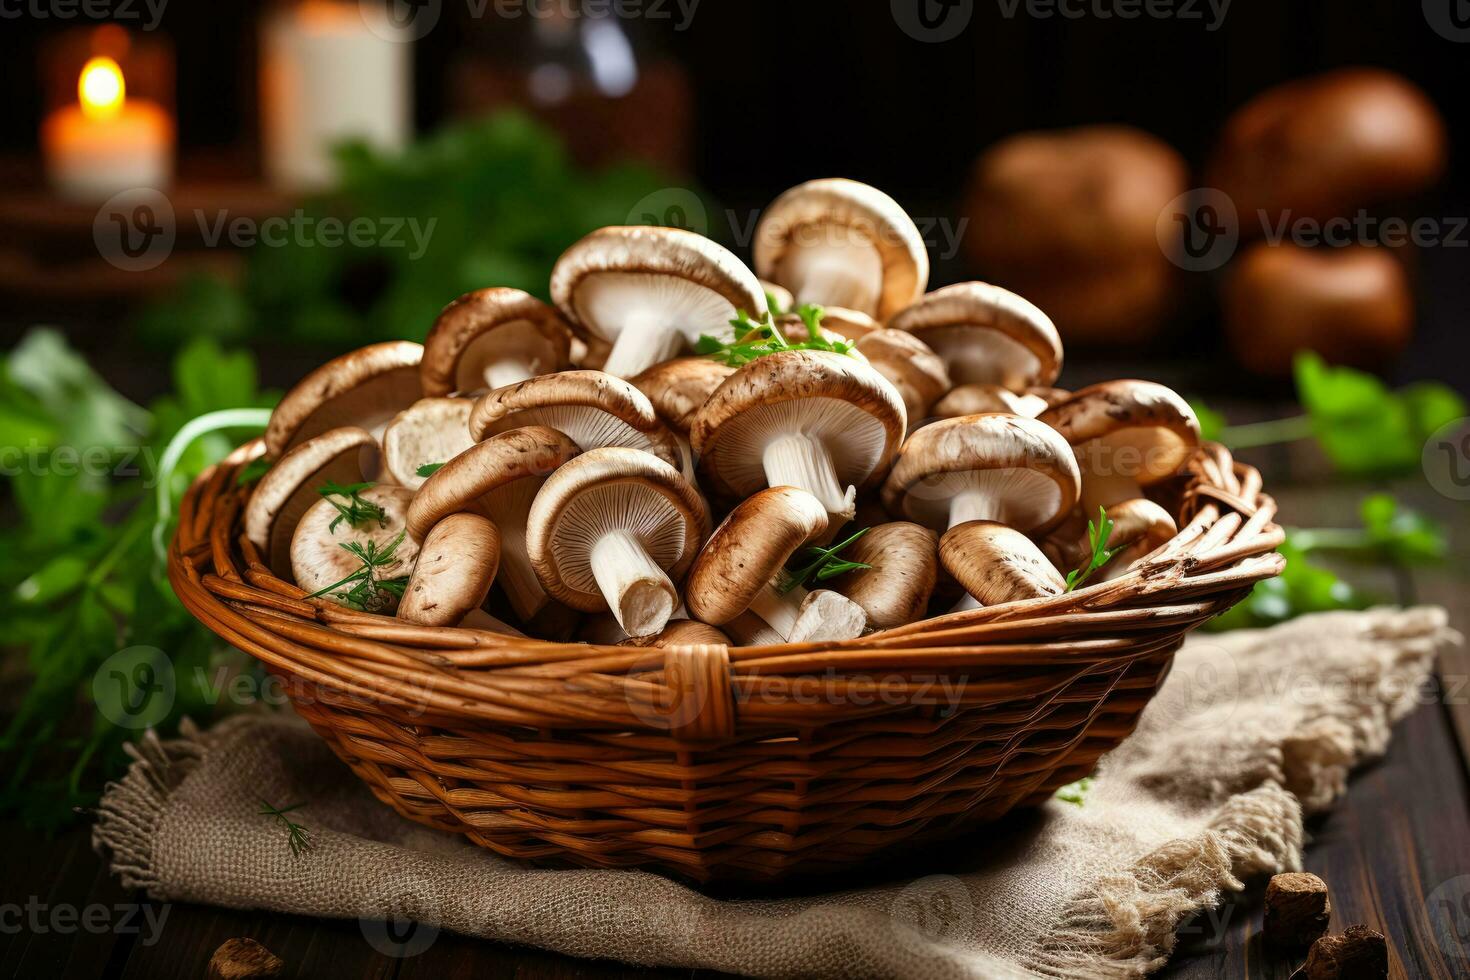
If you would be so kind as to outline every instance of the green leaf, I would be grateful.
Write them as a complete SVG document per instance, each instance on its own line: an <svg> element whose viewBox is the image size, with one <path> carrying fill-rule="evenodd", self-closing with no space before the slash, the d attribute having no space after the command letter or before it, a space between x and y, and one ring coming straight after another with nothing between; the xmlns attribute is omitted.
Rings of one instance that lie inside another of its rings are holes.
<svg viewBox="0 0 1470 980"><path fill-rule="evenodd" d="M1212 409L1200 401L1191 401L1190 405L1197 417L1200 425L1201 439L1209 441L1220 441L1226 427L1226 420L1224 415Z"/></svg>
<svg viewBox="0 0 1470 980"><path fill-rule="evenodd" d="M1059 800L1081 807L1085 805L1085 798L1092 787L1094 781L1092 777L1083 777L1083 778L1058 789L1054 795Z"/></svg>
<svg viewBox="0 0 1470 980"><path fill-rule="evenodd" d="M81 556L73 554L63 554L57 556L19 584L15 590L17 601L32 605L44 605L72 591L82 583L91 568L91 563Z"/></svg>
<svg viewBox="0 0 1470 980"><path fill-rule="evenodd" d="M441 462L435 462L433 463L427 463L422 465L417 468L416 472L418 476L427 478L435 473L445 464Z"/></svg>
<svg viewBox="0 0 1470 980"><path fill-rule="evenodd" d="M97 446L112 449L137 445L150 429L152 420L148 412L120 395L104 382L70 346L59 332L48 328L37 328L28 332L6 360L6 374L11 383L30 394L47 416L54 420L59 442L81 452Z"/></svg>

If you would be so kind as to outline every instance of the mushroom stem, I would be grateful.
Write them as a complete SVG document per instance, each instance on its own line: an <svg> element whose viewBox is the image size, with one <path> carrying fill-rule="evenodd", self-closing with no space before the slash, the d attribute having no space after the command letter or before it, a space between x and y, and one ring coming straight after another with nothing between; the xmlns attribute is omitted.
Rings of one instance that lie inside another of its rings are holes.
<svg viewBox="0 0 1470 980"><path fill-rule="evenodd" d="M855 511L855 488L850 486L844 491L837 477L831 456L824 444L800 432L788 432L780 435L767 444L763 452L763 465L769 487L793 486L807 491L817 497L828 512L851 517Z"/></svg>
<svg viewBox="0 0 1470 980"><path fill-rule="evenodd" d="M619 378L632 378L653 366L678 356L686 346L685 337L676 329L668 324L627 324L615 340L602 370Z"/></svg>
<svg viewBox="0 0 1470 980"><path fill-rule="evenodd" d="M748 610L761 619L784 640L790 636L800 615L802 602L808 591L799 585L784 594L780 594L772 584L766 584L752 600Z"/></svg>
<svg viewBox="0 0 1470 980"><path fill-rule="evenodd" d="M525 381L535 376L532 366L517 358L511 357L493 361L484 368L484 379L488 388L492 390Z"/></svg>
<svg viewBox="0 0 1470 980"><path fill-rule="evenodd" d="M591 569L601 592L618 622L629 635L635 637L651 635L663 629L679 601L677 592L662 568L652 560L635 536L624 529L604 534L593 546L590 557Z"/></svg>
<svg viewBox="0 0 1470 980"><path fill-rule="evenodd" d="M969 488L960 491L951 499L948 528L952 528L964 523L977 520L1000 521L1001 517L994 505L993 496L980 488Z"/></svg>
<svg viewBox="0 0 1470 980"><path fill-rule="evenodd" d="M1083 477L1080 499L1084 515L1089 519L1096 519L1099 506L1105 509L1126 500L1141 498L1144 494L1134 477L1124 474L1103 475L1088 475Z"/></svg>
<svg viewBox="0 0 1470 980"><path fill-rule="evenodd" d="M961 599L947 612L954 613L982 608L983 604L972 595L966 592Z"/></svg>
<svg viewBox="0 0 1470 980"><path fill-rule="evenodd" d="M877 296L869 270L864 265L852 262L849 251L843 250L809 259L805 264L802 281L795 291L798 304L813 303L850 309L873 315L877 312Z"/></svg>
<svg viewBox="0 0 1470 980"><path fill-rule="evenodd" d="M517 615L523 622L528 622L544 609L549 599L536 576L530 562L526 547L525 524L502 527L502 543L501 562L498 581Z"/></svg>

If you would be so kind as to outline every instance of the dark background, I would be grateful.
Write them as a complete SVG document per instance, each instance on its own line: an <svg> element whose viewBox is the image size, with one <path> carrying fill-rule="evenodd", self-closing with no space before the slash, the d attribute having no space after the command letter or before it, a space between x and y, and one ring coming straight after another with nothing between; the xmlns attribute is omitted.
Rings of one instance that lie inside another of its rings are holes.
<svg viewBox="0 0 1470 980"><path fill-rule="evenodd" d="M692 175L720 204L740 210L761 207L782 189L813 176L845 175L871 182L895 195L913 214L956 217L975 154L997 139L1020 130L1099 122L1129 123L1166 138L1199 168L1224 118L1248 98L1275 83L1342 65L1369 64L1393 68L1423 87L1446 116L1452 139L1451 173L1426 206L1435 217L1464 214L1466 138L1470 130L1470 46L1437 35L1417 0L1234 0L1218 30L1207 29L1214 16L1204 0L1189 0L1196 19L1032 17L1024 3L1008 18L1002 0L973 0L970 25L956 39L936 44L913 39L900 28L887 0L700 0L686 30L672 0L665 0L668 17L626 20L644 60L667 56L687 72L694 99ZM160 28L176 45L181 151L229 151L255 138L255 31L263 3L171 0ZM1421 330L1400 364L1383 366L1394 381L1435 376L1470 391L1470 346L1463 327L1470 304L1465 272L1470 249L1437 248L1420 261ZM56 30L79 22L25 18L0 21L0 77L6 93L0 153L33 153L42 100L37 81L38 42ZM443 20L416 48L418 130L426 133L449 116L452 55L470 46L496 47L501 24L466 14L468 0L443 0ZM1162 357L1213 351L1213 322L1209 315L1176 326ZM962 259L937 263L931 286L968 276ZM46 320L48 310L1 310L6 326Z"/></svg>

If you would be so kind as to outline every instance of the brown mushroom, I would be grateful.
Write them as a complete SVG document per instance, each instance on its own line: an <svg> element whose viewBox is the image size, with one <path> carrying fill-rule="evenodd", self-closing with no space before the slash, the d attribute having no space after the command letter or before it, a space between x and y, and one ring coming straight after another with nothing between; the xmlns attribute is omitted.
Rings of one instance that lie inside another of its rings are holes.
<svg viewBox="0 0 1470 980"><path fill-rule="evenodd" d="M855 489L879 481L903 436L906 422L901 396L875 369L851 357L823 351L792 350L761 357L745 365L720 385L699 410L690 429L690 444L699 458L699 471L706 486L725 497L743 499L764 486L794 486L814 494L831 513L849 516L854 512Z"/></svg>
<svg viewBox="0 0 1470 980"><path fill-rule="evenodd" d="M337 427L356 426L379 438L385 425L400 411L422 397L419 368L423 348L417 343L399 341L374 344L332 359L309 373L283 396L272 413L265 435L268 457L278 459L299 443Z"/></svg>
<svg viewBox="0 0 1470 980"><path fill-rule="evenodd" d="M869 568L852 571L831 579L830 588L854 601L865 610L868 627L886 629L908 624L922 618L935 586L937 574L937 536L934 531L910 522L891 522L877 525L842 551L842 559L867 564Z"/></svg>
<svg viewBox="0 0 1470 980"><path fill-rule="evenodd" d="M709 530L709 514L697 491L675 469L653 455L628 448L598 448L570 460L550 475L536 496L528 518L527 550L533 567L546 591L571 607L594 613L609 608L629 636L644 636L660 632L680 602L674 583L683 577Z"/></svg>
<svg viewBox="0 0 1470 980"><path fill-rule="evenodd" d="M1013 292L982 282L963 282L931 292L893 317L887 326L915 334L944 361L953 384L985 383L1001 385L1018 392L1032 386L1052 384L1060 370L1063 355L1061 340L1052 322L1038 307Z"/></svg>
<svg viewBox="0 0 1470 980"><path fill-rule="evenodd" d="M736 368L707 357L686 357L663 362L641 373L631 381L650 401L658 417L677 436L687 440L693 419L698 410L723 381L735 372Z"/></svg>
<svg viewBox="0 0 1470 980"><path fill-rule="evenodd" d="M1056 595L1066 591L1066 582L1038 547L1020 531L992 521L978 520L959 524L947 530L940 540L939 553L944 566L981 606L990 606L1013 601Z"/></svg>
<svg viewBox="0 0 1470 980"><path fill-rule="evenodd" d="M653 365L686 352L704 334L723 338L729 331L729 322L742 310L758 319L766 313L766 297L754 275L729 251L705 237L676 228L636 227L604 227L586 236L561 255L552 272L551 291L554 302L582 332L613 344L603 369L620 378L633 377Z"/></svg>
<svg viewBox="0 0 1470 980"><path fill-rule="evenodd" d="M664 648L671 646L700 645L732 645L729 637L713 626L692 619L671 619L660 633L644 637L630 637L621 641L619 645L626 646Z"/></svg>
<svg viewBox="0 0 1470 980"><path fill-rule="evenodd" d="M1145 498L1136 498L1115 504L1106 510L1106 517L1113 522L1113 528L1105 545L1114 555L1095 575L1096 581L1108 581L1123 575L1135 564L1174 538L1178 531L1176 521L1158 504Z"/></svg>
<svg viewBox="0 0 1470 980"><path fill-rule="evenodd" d="M951 388L950 381L944 361L915 335L906 331L882 329L867 334L857 341L856 348L880 374L890 382L903 398L910 427L916 427L920 421L928 417L935 402Z"/></svg>
<svg viewBox="0 0 1470 980"><path fill-rule="evenodd" d="M1000 385L990 384L967 384L952 388L932 406L933 414L944 419L968 415L994 413L1005 413L1034 418L1048 407L1048 403L1043 397L1028 393L1017 393Z"/></svg>
<svg viewBox="0 0 1470 980"><path fill-rule="evenodd" d="M360 514L355 524L342 510L349 505L336 495L325 496L306 511L295 529L289 554L295 583L309 594L372 612L392 613L397 608L404 586L417 558L419 544L406 533L405 516L414 492L402 487L376 486L362 490L353 503Z"/></svg>
<svg viewBox="0 0 1470 980"><path fill-rule="evenodd" d="M570 329L557 311L521 290L494 286L465 294L446 307L436 320L426 339L420 370L424 394L434 397L492 389L566 368L570 357Z"/></svg>
<svg viewBox="0 0 1470 980"><path fill-rule="evenodd" d="M499 564L501 541L495 524L485 517L471 513L454 513L440 520L425 537L397 612L398 618L421 625L442 626L459 624L470 612L478 609L488 593Z"/></svg>
<svg viewBox="0 0 1470 980"><path fill-rule="evenodd" d="M396 484L415 489L421 487L427 475L419 473L424 467L445 463L474 444L467 427L474 401L470 399L430 397L422 399L400 412L389 422L382 435L383 468Z"/></svg>
<svg viewBox="0 0 1470 980"><path fill-rule="evenodd" d="M755 231L754 252L757 274L792 291L796 303L843 307L883 320L914 301L926 288L930 266L922 237L910 217L891 197L868 185L842 178L810 180L783 193L764 211Z"/></svg>

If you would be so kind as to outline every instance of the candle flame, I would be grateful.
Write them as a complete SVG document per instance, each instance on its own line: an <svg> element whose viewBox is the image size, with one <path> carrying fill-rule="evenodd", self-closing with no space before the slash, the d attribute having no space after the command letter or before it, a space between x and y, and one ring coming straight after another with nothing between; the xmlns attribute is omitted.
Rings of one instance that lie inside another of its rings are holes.
<svg viewBox="0 0 1470 980"><path fill-rule="evenodd" d="M87 62L79 76L78 91L82 111L90 119L106 119L117 115L124 103L126 95L124 78L120 67L116 61L107 57L94 57Z"/></svg>

